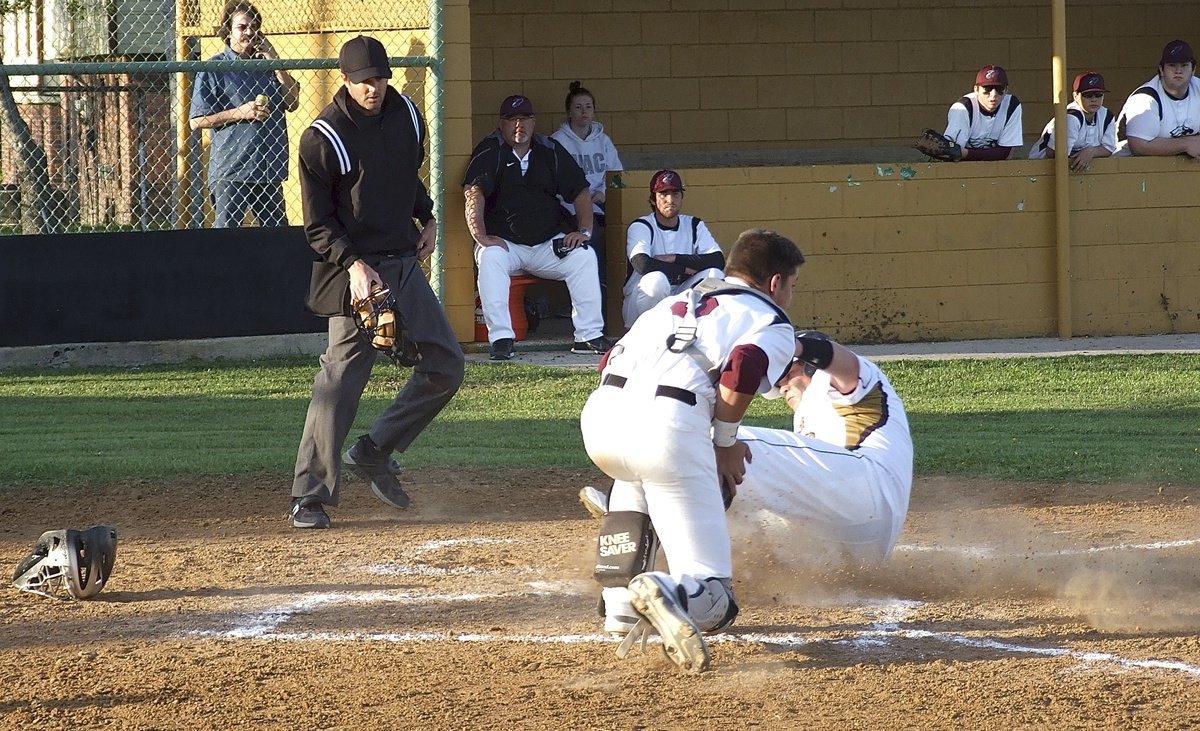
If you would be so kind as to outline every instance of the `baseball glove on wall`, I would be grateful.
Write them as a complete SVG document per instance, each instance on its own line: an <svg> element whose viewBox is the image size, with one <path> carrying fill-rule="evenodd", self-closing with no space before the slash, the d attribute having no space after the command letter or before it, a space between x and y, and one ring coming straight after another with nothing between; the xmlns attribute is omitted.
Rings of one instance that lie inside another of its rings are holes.
<svg viewBox="0 0 1200 731"><path fill-rule="evenodd" d="M417 365L421 358L417 345L408 336L403 324L403 320L396 308L396 302L389 289L385 284L374 288L368 297L352 302L354 320L361 334L374 348L383 352L397 365L403 367L412 367Z"/></svg>
<svg viewBox="0 0 1200 731"><path fill-rule="evenodd" d="M927 128L912 146L932 158L943 161L960 161L963 155L961 146L935 130Z"/></svg>

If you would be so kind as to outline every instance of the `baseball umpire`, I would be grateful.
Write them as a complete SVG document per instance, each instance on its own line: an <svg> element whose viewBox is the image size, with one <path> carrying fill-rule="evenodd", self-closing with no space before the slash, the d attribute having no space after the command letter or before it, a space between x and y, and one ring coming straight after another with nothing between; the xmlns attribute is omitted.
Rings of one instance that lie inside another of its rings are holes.
<svg viewBox="0 0 1200 731"><path fill-rule="evenodd" d="M601 385L590 395L581 415L582 434L589 456L597 466L616 481L600 531L595 576L603 588L607 631L629 631L621 652L651 626L661 636L669 657L681 667L697 672L707 668L711 655L701 633L731 624L738 611L732 589L731 550L721 489L742 482L747 448L735 438L741 420L755 393L766 392L784 375L795 353L795 335L786 313L803 256L792 241L775 232L758 229L743 232L731 248L725 280L709 279L645 312L603 360ZM652 571L656 537L661 543L672 573Z"/></svg>
<svg viewBox="0 0 1200 731"><path fill-rule="evenodd" d="M384 46L374 38L359 35L342 45L339 60L344 86L300 138L300 166L306 237L317 256L309 296L309 309L328 318L328 347L322 358L298 451L292 493L291 523L297 528L329 528L330 521L323 506L339 504L341 452L378 353L352 320L351 301L364 301L385 285L391 291L395 308L420 356L411 377L370 429L343 456L348 467L369 481L373 494L389 506L404 509L410 500L396 478L390 454L407 448L456 393L464 377L464 355L448 321L418 262L433 253L436 234L433 204L418 174L424 157L425 125L414 103L387 84L392 75Z"/></svg>

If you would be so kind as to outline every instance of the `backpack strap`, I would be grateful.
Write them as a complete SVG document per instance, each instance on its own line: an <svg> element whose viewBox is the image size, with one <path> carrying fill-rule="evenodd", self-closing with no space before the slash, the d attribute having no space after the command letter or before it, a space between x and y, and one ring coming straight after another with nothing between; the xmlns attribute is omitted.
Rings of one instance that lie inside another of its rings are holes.
<svg viewBox="0 0 1200 731"><path fill-rule="evenodd" d="M667 349L674 353L686 353L711 377L717 367L700 350L691 347L695 344L698 327L696 313L707 298L721 294L744 294L753 296L770 306L777 316L775 323L791 323L787 313L765 294L755 289L716 278L708 278L703 280L689 291L686 309L683 317L675 316L675 332L668 338Z"/></svg>

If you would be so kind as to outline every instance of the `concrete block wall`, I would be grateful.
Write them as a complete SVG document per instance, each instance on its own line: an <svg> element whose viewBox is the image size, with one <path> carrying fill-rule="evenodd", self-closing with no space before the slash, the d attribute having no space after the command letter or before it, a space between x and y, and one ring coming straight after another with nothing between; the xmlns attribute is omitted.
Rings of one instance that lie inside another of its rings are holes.
<svg viewBox="0 0 1200 731"><path fill-rule="evenodd" d="M852 343L1046 336L1058 335L1054 179L1051 161L1012 161L1004 163L937 163L680 170L686 184L684 211L703 217L726 250L747 227L771 227L794 239L807 257L790 315L798 326L819 328ZM1200 213L1186 206L1197 164L1183 159L1130 159L1098 160L1091 173L1071 176L1072 334L1076 336L1200 332ZM621 245L624 226L646 211L647 183L652 170L624 172L625 189L610 191L610 247Z"/></svg>
<svg viewBox="0 0 1200 731"><path fill-rule="evenodd" d="M600 118L621 150L642 151L698 148L745 149L907 144L924 126L944 127L947 106L971 88L977 68L993 62L1009 69L1012 91L1024 102L1027 145L1051 116L1051 0L1014 0L1001 4L977 0L672 0L477 0L470 2L473 124L476 139L493 129L498 102L513 92L529 95L539 111L538 129L549 134L561 122L568 83L578 78L596 94ZM1163 0L1068 0L1068 73L1100 69L1113 91L1106 103L1117 112L1130 91L1154 74L1162 45L1178 35L1200 45L1200 34L1187 38L1200 24L1200 3L1174 3Z"/></svg>

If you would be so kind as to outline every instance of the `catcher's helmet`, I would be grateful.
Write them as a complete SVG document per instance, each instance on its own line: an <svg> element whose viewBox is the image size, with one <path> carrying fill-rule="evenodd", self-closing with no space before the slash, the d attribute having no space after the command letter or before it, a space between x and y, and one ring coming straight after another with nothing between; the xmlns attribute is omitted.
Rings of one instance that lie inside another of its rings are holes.
<svg viewBox="0 0 1200 731"><path fill-rule="evenodd" d="M82 600L96 596L106 584L114 565L118 533L113 527L101 525L82 531L72 529L49 531L43 533L28 556L20 562L13 576L13 584L20 590L52 597L64 586L71 598Z"/></svg>
<svg viewBox="0 0 1200 731"><path fill-rule="evenodd" d="M417 344L409 337L395 299L387 285L379 285L373 288L369 296L353 302L353 318L361 334L376 349L381 351L400 367L415 367L422 360Z"/></svg>

